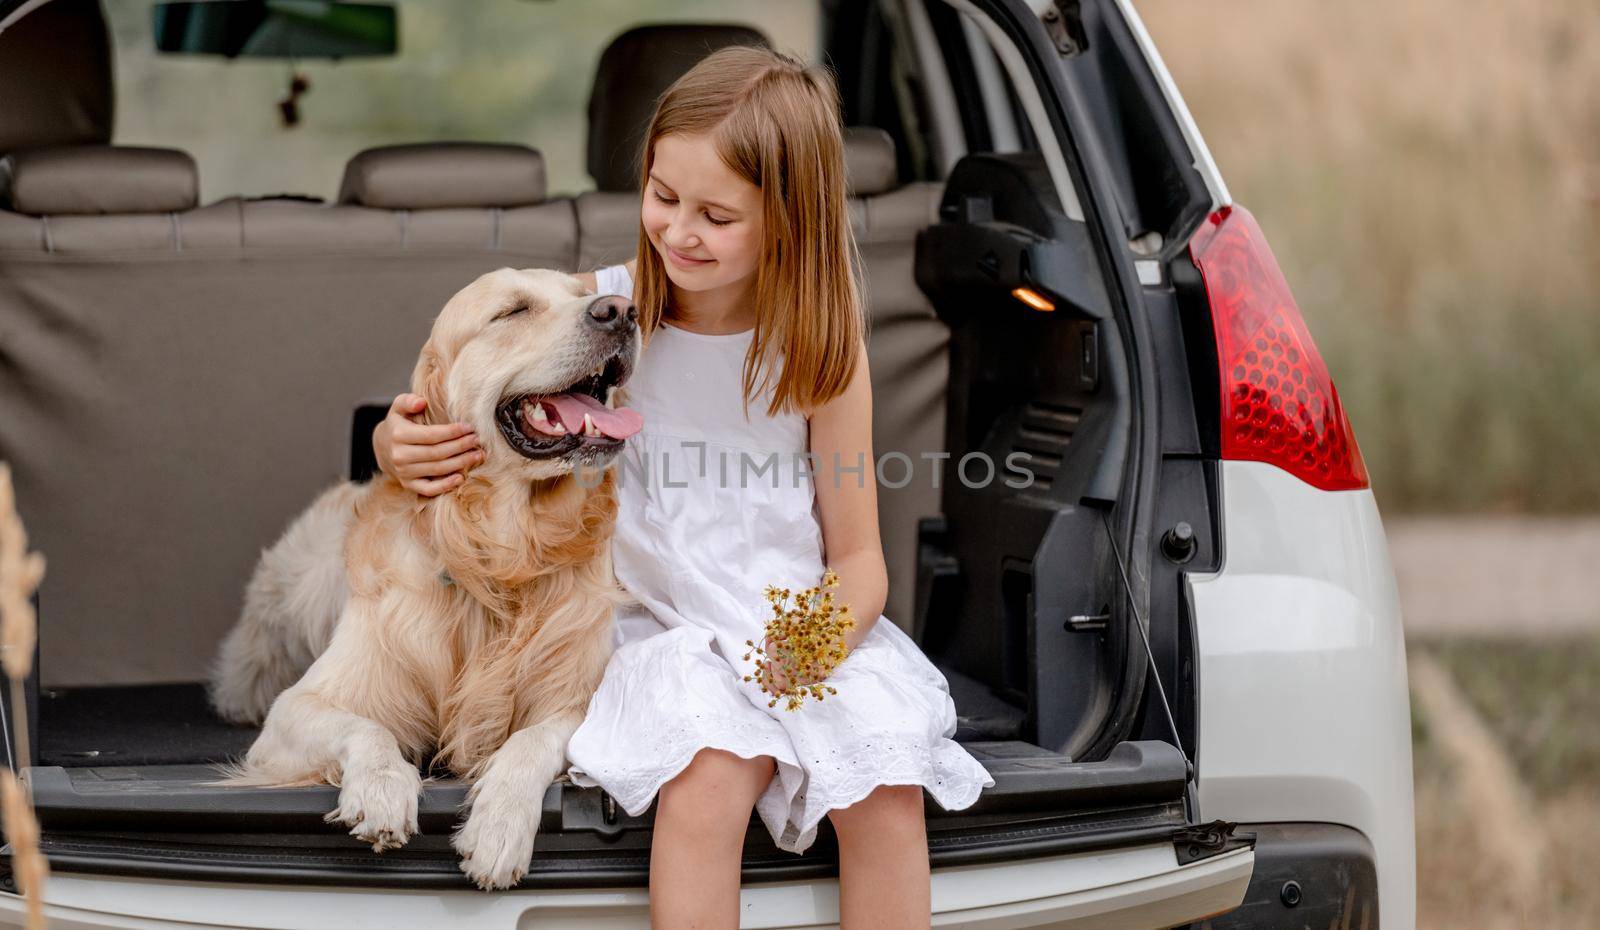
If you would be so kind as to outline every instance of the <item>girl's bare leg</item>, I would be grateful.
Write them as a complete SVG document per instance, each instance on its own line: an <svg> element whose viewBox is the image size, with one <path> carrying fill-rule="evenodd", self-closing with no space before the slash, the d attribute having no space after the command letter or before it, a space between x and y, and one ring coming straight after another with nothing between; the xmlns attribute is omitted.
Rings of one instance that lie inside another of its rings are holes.
<svg viewBox="0 0 1600 930"><path fill-rule="evenodd" d="M651 926L655 930L722 929L733 930L739 926L739 895L743 844L754 805L777 771L774 758L765 754L748 760L728 751L708 747L700 751L683 771L660 787L653 831L649 878Z"/></svg>
<svg viewBox="0 0 1600 930"><path fill-rule="evenodd" d="M839 844L841 930L927 930L931 922L931 883L922 786L918 785L883 785L856 804L828 812Z"/></svg>

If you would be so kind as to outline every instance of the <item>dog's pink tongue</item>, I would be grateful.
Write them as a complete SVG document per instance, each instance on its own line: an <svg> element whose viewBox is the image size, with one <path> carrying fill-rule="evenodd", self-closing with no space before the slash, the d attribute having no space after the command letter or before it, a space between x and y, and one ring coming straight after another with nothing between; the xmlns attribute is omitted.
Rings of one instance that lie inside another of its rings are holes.
<svg viewBox="0 0 1600 930"><path fill-rule="evenodd" d="M642 429L642 416L636 411L625 407L611 409L592 396L580 393L563 393L543 398L544 402L555 408L555 415L569 433L581 432L585 413L589 415L596 428L604 435L616 439L625 439Z"/></svg>

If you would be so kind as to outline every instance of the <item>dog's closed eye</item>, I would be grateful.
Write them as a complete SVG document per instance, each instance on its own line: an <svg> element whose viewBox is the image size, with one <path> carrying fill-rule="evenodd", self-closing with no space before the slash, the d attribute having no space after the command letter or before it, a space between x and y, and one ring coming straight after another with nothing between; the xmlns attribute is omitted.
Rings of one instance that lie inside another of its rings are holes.
<svg viewBox="0 0 1600 930"><path fill-rule="evenodd" d="M493 318L496 321L508 318L531 309L531 304L527 301L519 301L501 312Z"/></svg>

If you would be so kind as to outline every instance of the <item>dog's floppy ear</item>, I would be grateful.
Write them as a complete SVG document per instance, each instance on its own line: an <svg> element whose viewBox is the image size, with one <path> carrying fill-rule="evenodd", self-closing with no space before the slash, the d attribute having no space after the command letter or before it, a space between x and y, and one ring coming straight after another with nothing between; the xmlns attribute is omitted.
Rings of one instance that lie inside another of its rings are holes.
<svg viewBox="0 0 1600 930"><path fill-rule="evenodd" d="M425 424L435 425L453 422L447 403L445 384L447 366L431 340L422 349L413 373L411 391L424 397L427 405L424 416Z"/></svg>

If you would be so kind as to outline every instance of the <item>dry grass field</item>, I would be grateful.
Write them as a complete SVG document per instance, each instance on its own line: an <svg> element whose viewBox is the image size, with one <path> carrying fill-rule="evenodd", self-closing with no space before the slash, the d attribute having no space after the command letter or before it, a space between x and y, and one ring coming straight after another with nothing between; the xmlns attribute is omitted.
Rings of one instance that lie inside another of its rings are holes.
<svg viewBox="0 0 1600 930"><path fill-rule="evenodd" d="M1316 4L1261 0L1145 0L1137 3L1236 200L1253 210L1273 245L1348 408L1384 512L1595 511L1600 501L1600 300L1600 6L1589 0L1411 0L1400 5L1369 0Z"/></svg>
<svg viewBox="0 0 1600 930"><path fill-rule="evenodd" d="M1600 887L1594 880L1594 863L1600 860L1600 722L1600 636L1522 642L1459 638L1410 644L1418 836L1419 926L1425 930L1498 930L1502 928L1587 928L1600 926Z"/></svg>

